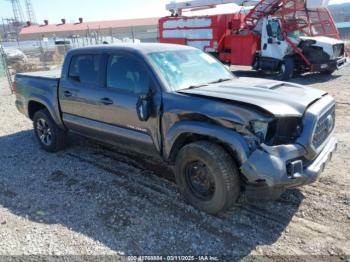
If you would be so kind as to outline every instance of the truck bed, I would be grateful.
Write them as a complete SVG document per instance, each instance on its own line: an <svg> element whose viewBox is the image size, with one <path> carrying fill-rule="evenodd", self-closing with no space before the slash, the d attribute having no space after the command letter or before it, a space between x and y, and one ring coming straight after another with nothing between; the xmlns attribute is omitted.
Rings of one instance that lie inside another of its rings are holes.
<svg viewBox="0 0 350 262"><path fill-rule="evenodd" d="M21 76L37 78L41 78L55 80L59 80L61 76L61 70L53 70L49 71L41 71L35 72L23 73L19 73L16 75Z"/></svg>
<svg viewBox="0 0 350 262"><path fill-rule="evenodd" d="M23 113L28 117L32 118L31 112L28 111L29 103L33 103L37 102L45 106L50 112L56 123L61 123L59 108L58 95L58 91L60 80L61 75L61 71L54 70L56 71L45 71L25 73L20 73L16 74L16 97L17 95L16 105L19 111Z"/></svg>

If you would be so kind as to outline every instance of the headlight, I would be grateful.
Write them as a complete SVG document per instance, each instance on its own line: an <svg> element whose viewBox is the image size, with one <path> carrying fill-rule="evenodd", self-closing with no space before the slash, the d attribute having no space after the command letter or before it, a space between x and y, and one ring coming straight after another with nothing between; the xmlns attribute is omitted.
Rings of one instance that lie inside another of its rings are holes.
<svg viewBox="0 0 350 262"><path fill-rule="evenodd" d="M253 132L257 137L263 141L265 140L268 131L269 123L270 122L258 121L252 121L251 123L251 127Z"/></svg>

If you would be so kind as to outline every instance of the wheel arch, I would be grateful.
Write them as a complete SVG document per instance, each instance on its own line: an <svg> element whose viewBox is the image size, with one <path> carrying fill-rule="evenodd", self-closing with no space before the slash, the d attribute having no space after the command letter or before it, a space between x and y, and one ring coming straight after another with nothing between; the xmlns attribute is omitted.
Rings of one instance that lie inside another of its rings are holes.
<svg viewBox="0 0 350 262"><path fill-rule="evenodd" d="M296 58L294 54L289 54L285 56L284 56L283 60L282 60L279 62L277 79L281 81L287 81L292 78L293 78L295 71L296 67L295 66L296 62Z"/></svg>
<svg viewBox="0 0 350 262"><path fill-rule="evenodd" d="M28 116L32 121L34 118L34 116L38 111L46 109L48 111L47 106L40 102L33 100L32 100L28 102Z"/></svg>
<svg viewBox="0 0 350 262"><path fill-rule="evenodd" d="M63 129L66 129L63 124L60 114L55 108L56 107L52 106L50 101L45 101L48 100L44 98L42 99L38 97L30 97L28 100L26 110L27 110L26 115L32 120L33 120L35 113L41 110L46 109L50 114L50 115L57 125Z"/></svg>
<svg viewBox="0 0 350 262"><path fill-rule="evenodd" d="M294 53L292 54L288 54L283 57L284 58L280 60L280 64L281 63L284 61L288 59L293 59L294 62L297 60L299 55L298 54L294 54Z"/></svg>
<svg viewBox="0 0 350 262"><path fill-rule="evenodd" d="M167 161L174 163L177 155L183 147L191 143L202 140L211 141L222 146L233 158L239 166L246 161L249 150L248 146L243 137L234 131L226 128L207 123L201 123L188 121L184 121L175 125L169 132L166 137L164 152L164 156Z"/></svg>

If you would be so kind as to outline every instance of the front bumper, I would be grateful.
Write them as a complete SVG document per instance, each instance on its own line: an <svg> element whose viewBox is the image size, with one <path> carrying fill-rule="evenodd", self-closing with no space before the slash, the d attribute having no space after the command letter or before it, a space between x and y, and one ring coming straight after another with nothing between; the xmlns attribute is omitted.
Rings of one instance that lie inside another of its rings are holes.
<svg viewBox="0 0 350 262"><path fill-rule="evenodd" d="M314 71L320 72L327 71L332 71L340 69L348 65L349 63L349 62L346 57L342 57L342 58L337 59L326 62L319 64L315 64L314 67Z"/></svg>
<svg viewBox="0 0 350 262"><path fill-rule="evenodd" d="M262 149L256 150L242 166L241 171L247 180L247 187L272 192L276 190L282 193L285 189L298 187L312 183L317 180L325 168L327 163L331 160L337 148L337 142L335 138L331 136L328 140L323 149L313 161L307 161L303 158L306 153L305 148L300 145L285 145L273 147L263 146ZM296 163L302 168L288 168Z"/></svg>
<svg viewBox="0 0 350 262"><path fill-rule="evenodd" d="M326 145L322 152L319 155L310 165L305 168L301 174L299 173L293 174L293 178L283 184L286 188L290 188L297 187L313 183L318 179L321 174L325 169L326 165L332 160L333 156L337 149L337 141L333 136Z"/></svg>

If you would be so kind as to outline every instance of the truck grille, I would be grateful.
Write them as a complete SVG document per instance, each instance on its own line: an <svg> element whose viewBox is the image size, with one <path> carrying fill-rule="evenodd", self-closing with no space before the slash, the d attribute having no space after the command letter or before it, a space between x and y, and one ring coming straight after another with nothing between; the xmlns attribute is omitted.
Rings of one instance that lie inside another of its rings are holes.
<svg viewBox="0 0 350 262"><path fill-rule="evenodd" d="M313 142L312 140L313 145L316 149L320 147L326 140L335 128L335 107L333 107L318 120L315 132L313 138Z"/></svg>
<svg viewBox="0 0 350 262"><path fill-rule="evenodd" d="M345 48L344 49L344 44L335 44L337 45L333 45L333 49L334 57L336 58L344 56L344 52Z"/></svg>

